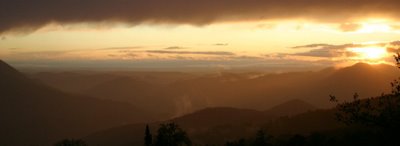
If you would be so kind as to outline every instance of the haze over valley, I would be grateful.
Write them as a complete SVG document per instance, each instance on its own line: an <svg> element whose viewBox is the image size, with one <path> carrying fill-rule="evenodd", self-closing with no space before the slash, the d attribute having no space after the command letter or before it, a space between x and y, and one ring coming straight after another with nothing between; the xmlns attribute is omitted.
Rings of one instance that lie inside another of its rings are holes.
<svg viewBox="0 0 400 146"><path fill-rule="evenodd" d="M191 0L0 0L0 146L399 146L400 115L400 0Z"/></svg>
<svg viewBox="0 0 400 146"><path fill-rule="evenodd" d="M345 126L336 121L332 109L335 105L329 101L329 95L337 95L341 100L352 101L352 95L356 92L363 97L375 97L390 92L391 87L388 83L397 77L399 70L394 66L384 64L374 65L359 63L348 67L340 68L332 67L317 71L311 71L280 73L255 72L243 73L217 72L219 73L167 72L102 71L75 71L31 72L23 73L10 66L5 62L1 61L0 69L1 79L1 110L3 117L1 129L2 145L48 144L67 137L76 138L82 138L91 144L100 145L128 145L128 143L139 145L143 142L141 138L145 123L151 123L152 127L158 127L158 123L165 121L174 121L187 130L193 141L199 144L206 144L210 141L221 146L227 140L253 135L260 127L266 128L272 134L287 134L295 132L305 134L318 131L330 130ZM305 128L300 124L307 125L314 122L322 124ZM296 120L300 125L291 123L292 119ZM215 137L225 137L225 139L215 139Z"/></svg>

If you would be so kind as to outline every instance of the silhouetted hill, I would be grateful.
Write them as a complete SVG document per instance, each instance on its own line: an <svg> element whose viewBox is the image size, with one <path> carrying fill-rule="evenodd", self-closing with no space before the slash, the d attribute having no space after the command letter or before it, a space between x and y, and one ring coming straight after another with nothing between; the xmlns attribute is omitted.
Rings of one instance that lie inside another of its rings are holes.
<svg viewBox="0 0 400 146"><path fill-rule="evenodd" d="M175 82L179 80L190 79L197 77L198 75L194 74L175 72L127 72L107 71L103 72L99 71L69 71L59 72L53 71L55 72L41 72L30 74L33 79L39 80L47 85L52 86L60 90L74 93L78 93L82 92L89 90L100 84L102 84L118 78L131 78L137 81L147 82L147 83L155 85L161 84L162 85L169 84Z"/></svg>
<svg viewBox="0 0 400 146"><path fill-rule="evenodd" d="M325 110L315 110L289 117L282 117L278 119L264 125L263 126L269 133L276 136L280 135L295 134L300 134L307 135L313 133L317 133L321 132L332 131L345 126L345 125L339 122L335 118L335 110L331 109L327 109Z"/></svg>
<svg viewBox="0 0 400 146"><path fill-rule="evenodd" d="M64 91L70 93L80 93L93 87L104 82L106 82L116 78L120 76L108 73L86 72L40 72L29 76L32 78L41 81L41 82L58 89L59 90Z"/></svg>
<svg viewBox="0 0 400 146"><path fill-rule="evenodd" d="M248 109L241 109L226 107L218 107L214 108L208 108L189 114L170 120L181 124L186 127L211 127L219 125L239 123L249 123L253 121L257 121L264 120L267 118L264 113L259 111Z"/></svg>
<svg viewBox="0 0 400 146"><path fill-rule="evenodd" d="M2 84L12 84L15 80L20 81L20 80L24 80L27 78L21 74L15 69L6 63L4 61L0 60L0 76L4 78L2 81ZM5 78L6 77L8 78Z"/></svg>
<svg viewBox="0 0 400 146"><path fill-rule="evenodd" d="M276 106L264 112L267 114L273 116L291 116L311 111L318 109L314 106L302 100L298 99L293 99L295 100L291 100Z"/></svg>
<svg viewBox="0 0 400 146"><path fill-rule="evenodd" d="M242 73L231 73L199 74L194 75L181 73L144 73L128 72L116 74L112 74L96 73L88 75L84 75L70 76L68 80L57 82L57 78L61 78L65 77L56 73L51 76L54 82L45 82L58 88L63 88L61 84L68 84L69 88L75 83L77 87L84 83L79 80L86 81L81 78L88 78L92 77L93 84L82 90L77 93L89 95L100 98L128 102L132 104L154 110L159 113L173 117L179 116L209 107L233 107L240 108L255 109L264 111L274 106L292 99L299 99L311 104L319 108L329 108L333 106L329 101L329 95L335 95L344 100L351 100L353 94L356 92L361 95L361 98L375 96L379 95L383 92L389 92L391 87L389 83L398 77L400 72L396 67L388 65L371 65L362 63L343 68L327 68L320 71L310 72L266 73L254 73L250 74ZM108 79L100 82L94 82L100 78ZM40 80L46 80L46 76L40 76Z"/></svg>
<svg viewBox="0 0 400 146"><path fill-rule="evenodd" d="M352 95L357 92L361 98L379 96L384 92L389 93L391 88L390 82L399 77L400 73L397 67L383 64L377 65L371 65L363 63L359 63L352 66L340 69L336 71L332 74L320 81L318 84L314 85L314 90L309 90L304 92L316 93L314 94L320 96L328 94L336 95L338 97L343 100L352 100ZM310 103L322 105L322 106L327 105L326 100L321 98L315 97L310 96L308 101L315 101Z"/></svg>
<svg viewBox="0 0 400 146"><path fill-rule="evenodd" d="M398 77L399 71L395 66L383 65L356 64L345 68L337 69L330 68L316 72L304 72L273 74L269 74L252 78L243 78L230 75L226 78L224 75L214 76L204 76L196 79L184 80L171 84L170 90L174 92L180 91L186 96L195 101L201 99L214 106L219 105L235 105L235 107L245 107L251 105L256 102L260 105L269 105L277 103L283 103L264 112L249 110L230 108L208 108L170 120L179 124L182 128L186 130L193 141L197 144L213 144L220 145L227 141L247 137L254 134L257 129L264 128L272 135L303 134L310 134L316 132L334 131L345 126L335 120L335 111L330 109L324 110L317 110L313 105L327 108L329 104L329 94L336 95L345 100L351 100L353 94L357 92L364 97L380 95L384 91L389 91L390 87L389 82ZM117 138L119 142L124 141L121 145L130 144L142 144L144 125L129 125L124 127L115 128L99 132L86 138L89 143L100 144L116 142L113 138ZM125 137L128 133L139 137L133 138L121 139L116 137ZM153 123L151 126L153 130L157 128L158 123ZM300 100L287 100L291 97L295 97ZM139 130L134 133L133 130ZM291 115L287 117L283 115ZM276 119L273 117L281 117Z"/></svg>
<svg viewBox="0 0 400 146"><path fill-rule="evenodd" d="M87 72L44 72L32 74L29 76L34 79L39 80L52 87L71 93L76 93L109 100L127 102L137 107L158 114L158 119L167 119L179 114L178 110L182 110L181 106L184 105L181 101L182 97L172 90L167 87L171 83L181 80L192 79L198 76L195 74L174 72Z"/></svg>
<svg viewBox="0 0 400 146"><path fill-rule="evenodd" d="M79 96L68 94L46 86L38 82L32 81L4 62L0 60L0 113L1 117L0 124L0 145L13 145L11 146L39 144L39 145L52 143L61 139L68 138L81 137L90 133L104 129L139 122L149 121L151 116L129 104L114 102L92 98Z"/></svg>
<svg viewBox="0 0 400 146"><path fill-rule="evenodd" d="M194 144L203 145L208 144L223 145L226 141L230 141L253 136L260 129L265 129L268 133L275 136L289 134L309 134L315 132L327 131L334 130L343 126L334 119L335 115L333 110L316 110L289 117L283 117L275 119L267 115L263 112L259 111L245 109L225 108L208 108L187 115L170 120L176 123L186 131ZM112 145L118 146L139 145L143 144L143 137L145 128L145 124L133 124L101 131L84 138L89 144L101 146ZM156 133L159 123L152 123L150 126L153 133Z"/></svg>
<svg viewBox="0 0 400 146"><path fill-rule="evenodd" d="M263 112L249 109L240 109L224 107L218 107L216 108L208 108L180 117L169 120L167 121L173 121L186 130L195 143L205 143L208 141L218 141L218 143L223 143L227 139L233 139L238 138L244 134L248 133L250 135L251 131L255 131L255 128L250 128L270 120ZM143 135L145 124L134 124L125 126L114 128L105 131L101 131L87 137L85 139L89 144L102 146L111 145L119 145L123 146L134 145L141 145L143 142ZM149 125L155 133L159 123L153 123Z"/></svg>
<svg viewBox="0 0 400 146"><path fill-rule="evenodd" d="M117 101L128 102L137 107L141 109L145 109L145 110L154 112L155 113L159 113L159 118L164 118L172 115L161 111L173 111L175 107L169 100L166 96L165 92L160 89L164 89L161 85L153 84L129 77L117 77L115 78L104 82L94 86L82 92L83 94L104 99L112 100Z"/></svg>

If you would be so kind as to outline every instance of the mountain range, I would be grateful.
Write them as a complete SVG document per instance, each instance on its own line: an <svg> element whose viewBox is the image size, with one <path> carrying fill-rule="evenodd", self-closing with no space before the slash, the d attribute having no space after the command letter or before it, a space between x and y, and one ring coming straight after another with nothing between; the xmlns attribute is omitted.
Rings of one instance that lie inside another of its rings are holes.
<svg viewBox="0 0 400 146"><path fill-rule="evenodd" d="M254 136L257 131L263 129L267 131L269 135L275 136L294 133L303 134L310 134L315 132L328 131L343 127L340 123L335 120L334 111L332 110L316 110L315 107L310 107L299 100L293 100L265 111L260 111L248 109L241 109L225 107L206 108L180 117L168 120L162 122L148 123L151 128L154 135L156 134L160 123L165 123L172 122L176 123L186 131L194 144L201 145L223 145L225 142ZM131 145L140 145L144 143L143 137L146 125L145 123L141 124L133 124L97 132L93 134L83 138L86 141L91 145L105 146L110 145L126 146ZM275 112L284 113L294 108L290 106L296 106L296 109L302 109L303 112L293 116L283 115L279 116L275 114L271 115L270 113ZM309 111L305 109L310 108Z"/></svg>
<svg viewBox="0 0 400 146"><path fill-rule="evenodd" d="M342 100L351 100L353 95L357 93L363 98L377 96L390 91L390 82L397 78L400 72L396 67L389 65L382 64L378 65L371 65L363 63L359 63L352 66L341 68L327 68L319 71L307 72L271 73L254 72L250 73L210 73L202 74L171 72L95 72L88 73L74 72L59 72L30 74L30 77L60 90L94 97L104 99L130 103L138 107L158 114L163 119L181 116L188 113L209 107L230 107L262 110L266 110L272 107L293 99L300 99L319 108L329 108L334 106L329 101L329 95L335 95Z"/></svg>
<svg viewBox="0 0 400 146"><path fill-rule="evenodd" d="M397 67L386 65L372 65L359 63L345 68L329 68L314 72L271 73L222 73L208 74L149 72L48 72L29 74L20 72L4 62L0 60L0 113L2 117L0 124L0 145L49 145L59 140L67 138L81 138L91 145L111 145L122 146L143 144L143 134L146 123L150 125L154 134L160 123L175 122L187 131L194 143L199 144L222 144L227 141L245 137L253 136L258 129L265 129L272 135L282 135L294 133L308 134L316 132L333 130L344 126L335 120L333 105L329 103L329 95L337 95L340 100L350 100L355 91L363 97L377 96L384 92L390 91L390 81L398 77L399 73Z"/></svg>
<svg viewBox="0 0 400 146"><path fill-rule="evenodd" d="M15 146L22 145L48 145L59 140L67 138L78 138L100 130L107 129L113 127L153 120L153 116L144 111L133 106L131 104L99 99L90 97L77 95L63 92L36 81L32 80L21 73L4 62L0 60L0 113L1 117L0 124L0 145L11 145Z"/></svg>

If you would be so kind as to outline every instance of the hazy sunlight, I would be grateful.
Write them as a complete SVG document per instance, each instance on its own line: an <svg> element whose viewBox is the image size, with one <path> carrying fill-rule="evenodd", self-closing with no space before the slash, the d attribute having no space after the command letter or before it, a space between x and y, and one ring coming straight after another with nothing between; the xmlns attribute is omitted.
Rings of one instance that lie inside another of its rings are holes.
<svg viewBox="0 0 400 146"><path fill-rule="evenodd" d="M359 58L360 57L362 58L360 59L372 60L376 60L381 59L388 55L388 53L384 47L367 47L365 48L350 48L349 50L352 52L357 54Z"/></svg>

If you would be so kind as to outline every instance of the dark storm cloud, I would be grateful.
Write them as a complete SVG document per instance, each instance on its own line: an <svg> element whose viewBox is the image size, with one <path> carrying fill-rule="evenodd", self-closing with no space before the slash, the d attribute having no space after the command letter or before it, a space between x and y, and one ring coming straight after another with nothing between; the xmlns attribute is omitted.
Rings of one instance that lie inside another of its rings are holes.
<svg viewBox="0 0 400 146"><path fill-rule="evenodd" d="M0 33L13 30L22 31L31 31L41 27L46 24L54 22L63 24L74 23L106 23L123 22L133 25L143 23L168 23L179 24L183 23L187 24L202 25L220 21L232 21L276 19L297 18L303 18L320 21L339 22L339 23L348 22L355 18L372 16L373 15L381 15L398 19L400 0L298 0L0 0Z"/></svg>
<svg viewBox="0 0 400 146"><path fill-rule="evenodd" d="M228 56L235 55L235 54L231 52L219 51L173 51L157 50L149 50L145 52L149 53L164 54L185 54L202 55L215 55Z"/></svg>

